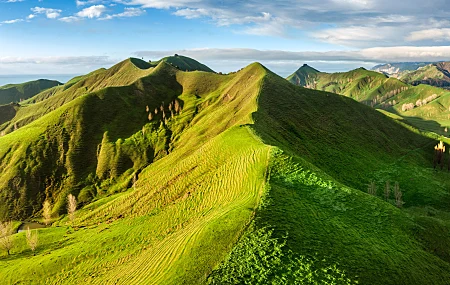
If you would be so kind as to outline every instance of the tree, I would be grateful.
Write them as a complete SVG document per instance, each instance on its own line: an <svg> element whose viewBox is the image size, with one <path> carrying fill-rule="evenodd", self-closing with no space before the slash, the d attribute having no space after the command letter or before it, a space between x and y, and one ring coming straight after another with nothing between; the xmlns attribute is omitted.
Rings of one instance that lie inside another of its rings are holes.
<svg viewBox="0 0 450 285"><path fill-rule="evenodd" d="M373 182L369 183L368 188L368 194L375 196L376 196L377 192L376 186L374 182L372 181Z"/></svg>
<svg viewBox="0 0 450 285"><path fill-rule="evenodd" d="M51 203L47 200L45 200L43 206L43 219L46 226L50 224L51 220Z"/></svg>
<svg viewBox="0 0 450 285"><path fill-rule="evenodd" d="M32 251L33 253L33 255L35 255L35 251L38 246L38 234L37 230L34 230L34 233L31 231L29 227L27 227L26 236L26 240L28 245Z"/></svg>
<svg viewBox="0 0 450 285"><path fill-rule="evenodd" d="M399 208L401 208L403 205L404 204L402 200L402 193L399 187L399 183L397 182L395 182L394 191L394 193L396 201L396 206Z"/></svg>
<svg viewBox="0 0 450 285"><path fill-rule="evenodd" d="M0 222L0 246L5 250L6 250L8 255L10 255L10 250L12 249L13 245L13 240L12 236L14 232L13 231L13 226L11 221L7 222Z"/></svg>
<svg viewBox="0 0 450 285"><path fill-rule="evenodd" d="M69 194L67 198L67 208L69 216L70 221L73 222L73 221L75 217L75 213L77 205L76 197L71 194Z"/></svg>
<svg viewBox="0 0 450 285"><path fill-rule="evenodd" d="M135 172L132 179L132 186L135 191L136 189L137 175Z"/></svg>
<svg viewBox="0 0 450 285"><path fill-rule="evenodd" d="M390 196L390 181L388 181L390 180L386 181L385 190L384 195L387 202Z"/></svg>

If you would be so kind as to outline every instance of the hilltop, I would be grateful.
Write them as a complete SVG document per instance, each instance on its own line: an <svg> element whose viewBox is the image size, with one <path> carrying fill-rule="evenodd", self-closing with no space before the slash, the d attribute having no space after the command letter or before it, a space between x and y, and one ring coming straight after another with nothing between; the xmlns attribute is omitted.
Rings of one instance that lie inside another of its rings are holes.
<svg viewBox="0 0 450 285"><path fill-rule="evenodd" d="M286 79L289 81L297 85L302 86L308 86L314 84L316 77L320 72L306 64L305 64L301 67L295 72Z"/></svg>
<svg viewBox="0 0 450 285"><path fill-rule="evenodd" d="M28 99L45 90L51 88L55 86L61 85L63 84L57 81L42 79L37 80L19 84L11 84L0 86L0 105L12 103L16 103Z"/></svg>
<svg viewBox="0 0 450 285"><path fill-rule="evenodd" d="M434 172L432 166L434 139L401 124L382 113L344 96L295 86L258 63L252 64L235 73L224 75L202 71L186 71L162 60L156 65L136 59L128 59L106 70L98 70L31 98L4 127L21 123L19 128L5 128L6 135L0 138L0 190L0 217L21 220L41 220L44 199L52 203L52 226L39 230L40 244L36 257L26 246L23 233L13 235L16 243L11 256L0 255L0 278L7 283L70 284L84 283L99 284L243 284L356 284L445 284L450 277L450 239L446 234L449 230L450 182L447 172ZM333 77L341 88L361 87L367 70L357 69L348 77ZM70 222L66 214L66 196L74 194L80 204L74 221ZM386 198L382 192L387 181L397 182L403 197L399 205L392 192ZM367 185L372 183L380 190L374 195L367 194ZM389 86L387 77L374 78ZM315 70L306 67L305 78ZM357 84L345 86L351 77Z"/></svg>
<svg viewBox="0 0 450 285"><path fill-rule="evenodd" d="M170 64L174 66L178 69L184 71L194 71L215 72L207 66L191 58L176 54L173 56L166 57L158 61L152 62L149 63L153 66L159 65L158 64L162 61L163 61Z"/></svg>

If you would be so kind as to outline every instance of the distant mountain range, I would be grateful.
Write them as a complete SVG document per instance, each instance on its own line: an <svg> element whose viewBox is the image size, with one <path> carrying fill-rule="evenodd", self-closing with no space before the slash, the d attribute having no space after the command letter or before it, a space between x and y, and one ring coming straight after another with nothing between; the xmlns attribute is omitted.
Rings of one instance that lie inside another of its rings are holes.
<svg viewBox="0 0 450 285"><path fill-rule="evenodd" d="M396 76L401 73L407 71L414 71L418 69L427 65L432 64L432 62L402 62L398 63L389 63L377 65L371 69L371 70L386 74L387 75L392 76Z"/></svg>
<svg viewBox="0 0 450 285"><path fill-rule="evenodd" d="M32 97L37 94L47 89L51 88L55 86L62 85L60 82L52 80L42 79L37 80L18 84L11 84L0 86L0 105L7 104L20 101L25 100Z"/></svg>
<svg viewBox="0 0 450 285"><path fill-rule="evenodd" d="M446 134L445 128L449 126L450 112L450 91L430 85L447 86L449 63L438 63L424 66L413 72L404 74L400 79L389 77L385 74L360 68L348 72L332 73L321 72L307 65L303 65L293 74L286 79L291 83L308 88L335 93L349 97L370 106L387 111L391 114L398 115L405 121L419 129L426 131L432 131L438 134ZM430 118L437 123L429 123Z"/></svg>
<svg viewBox="0 0 450 285"><path fill-rule="evenodd" d="M375 66L372 70L385 74L391 77L395 77L408 84L414 85L425 84L438 87L446 88L450 88L450 62L414 62L410 63L391 63Z"/></svg>

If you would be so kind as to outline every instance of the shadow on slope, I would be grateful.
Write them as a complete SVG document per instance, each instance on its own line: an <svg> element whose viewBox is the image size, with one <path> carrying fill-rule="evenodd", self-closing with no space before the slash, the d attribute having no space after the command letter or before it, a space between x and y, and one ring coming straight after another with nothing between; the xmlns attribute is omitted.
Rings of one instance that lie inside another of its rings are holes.
<svg viewBox="0 0 450 285"><path fill-rule="evenodd" d="M254 127L265 143L278 147L280 151L274 153L271 160L270 187L267 199L268 205L260 210L256 217L258 226L273 228L276 237L281 238L287 235L287 248L298 254L305 254L329 264L339 264L352 278L357 277L362 284L446 284L450 277L450 265L447 257L449 251L439 247L440 254L436 255L431 250L438 245L420 230L425 223L419 221L422 216L414 207L434 207L445 212L438 217L439 222L426 228L435 229L434 233L441 236L450 229L445 213L450 207L449 174L445 172L434 172L431 166L433 147L436 141L418 134L371 108L346 97L297 87L269 72L264 80L258 101L259 109L253 115L255 122ZM409 214L393 206L395 202L392 191L387 201L382 194L386 181L398 181ZM366 193L369 181L374 181L379 190L376 198ZM447 244L450 240L447 235L440 244Z"/></svg>

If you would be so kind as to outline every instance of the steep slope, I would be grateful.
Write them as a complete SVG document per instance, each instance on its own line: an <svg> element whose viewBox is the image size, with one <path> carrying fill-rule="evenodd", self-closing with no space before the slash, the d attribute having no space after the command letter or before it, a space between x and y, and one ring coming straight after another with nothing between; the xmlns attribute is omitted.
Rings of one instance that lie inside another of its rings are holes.
<svg viewBox="0 0 450 285"><path fill-rule="evenodd" d="M252 122L250 114L256 111L256 100L261 80L266 71L258 65L252 65L233 75L224 76L201 72L180 72L162 61L150 75L127 87L107 88L105 92L95 92L78 98L29 125L2 138L1 142L15 139L22 133L28 133L55 112L69 114L82 107L85 113L78 112L77 116L83 119L80 128L84 130L75 141L82 142L83 154L77 154L84 159L93 157L97 162L97 169L93 168L100 180L104 168L119 166L113 159L120 146L125 156L127 144L139 153L141 147L152 147L151 141L160 138L166 153L140 173L136 189L89 205L77 214L77 226L85 227L86 231L76 231L69 235L72 242L61 241L64 246L58 252L60 264L71 268L71 273L67 274L45 257L35 276L40 276L38 283L78 283L82 280L100 284L115 282L119 279L122 284L149 282L156 284L198 284L212 268L223 259L250 220L262 194L270 147L263 145L247 125ZM37 269L27 266L29 260L20 258L13 261L14 267L1 263L0 277L7 282L30 282L34 274L17 275L17 265L25 271ZM139 101L131 102L124 108L129 115L131 106L137 105L138 113L145 125L134 129L132 120L112 105L113 101L131 101L136 97L154 96L148 101L150 113ZM90 154L87 138L95 139L95 133L86 126L94 125L92 129L103 128L109 129L107 138L99 131L95 146L99 145L98 153ZM118 243L108 243L119 252L100 259L94 257L107 250L105 240L116 240L118 236L129 237ZM107 113L127 123L130 135L118 132L114 136L111 131L118 128L108 117ZM61 238L60 228L47 229L54 234L43 237L43 248L52 248L52 242ZM131 171L126 174L125 188L136 171L136 166L130 165ZM104 227L97 226L112 223L107 236L98 234ZM118 189L113 185L109 190L104 182L98 190L112 193ZM144 92L129 97L124 88ZM179 104L168 104L168 98L172 93ZM89 169L89 160L81 162L84 169ZM106 109L104 113L96 108L97 102ZM100 274L101 267L114 269ZM135 89L138 84L144 85L145 89ZM82 189L78 195L79 201L82 197ZM69 149L73 139L68 139ZM70 192L78 194L73 187ZM143 243L148 250L142 250ZM152 118L148 123L149 112ZM98 275L94 280L92 274Z"/></svg>
<svg viewBox="0 0 450 285"><path fill-rule="evenodd" d="M155 62L150 63L154 66L158 64L162 61L163 61L170 64L183 71L194 71L215 72L207 66L191 58L179 55L176 55L167 57Z"/></svg>
<svg viewBox="0 0 450 285"><path fill-rule="evenodd" d="M384 102L395 94L399 93L407 89L408 85L400 81L393 78L389 78L382 74L373 71L369 71L363 68L359 68L348 72L338 73L326 73L320 72L308 66L304 66L288 78L287 80L296 85L318 90L330 92L347 96L365 104L373 106Z"/></svg>
<svg viewBox="0 0 450 285"><path fill-rule="evenodd" d="M289 284L402 284L446 284L450 277L449 229L450 184L447 172L434 172L431 165L435 140L425 137L371 108L346 97L295 86L258 64L253 64L234 74L222 75L205 72L184 72L163 62L136 81L126 86L105 88L78 97L22 128L0 138L0 153L12 167L26 157L43 157L21 165L32 165L35 174L47 169L58 169L53 177L65 184L59 189L46 182L46 198L54 201L54 226L40 230L41 245L35 257L26 246L23 233L15 235L17 245L11 256L0 255L0 277L7 283L67 284L89 283L96 284ZM366 194L368 183L373 182L381 189L388 180L399 183L404 202L403 209L395 207L393 193L385 200L380 190L375 196ZM58 205L70 191L84 202L72 223L64 216L58 217ZM64 165L52 166L49 156L65 160ZM30 169L18 166L16 176ZM97 200L84 199L92 191ZM17 151L4 154L12 145ZM53 131L57 139L49 140ZM23 187L17 193L27 193Z"/></svg>
<svg viewBox="0 0 450 285"><path fill-rule="evenodd" d="M441 87L446 88L450 87L450 62L438 62L440 63L435 63L422 67L415 71L404 74L399 79L406 83L413 85L425 84L437 87Z"/></svg>
<svg viewBox="0 0 450 285"><path fill-rule="evenodd" d="M19 105L15 103L10 103L12 104L4 105L0 105L0 125L14 118L16 111L19 107Z"/></svg>
<svg viewBox="0 0 450 285"><path fill-rule="evenodd" d="M62 86L58 86L47 90L24 102L18 110L14 118L0 126L0 132L9 133L16 129L27 125L69 102L81 96L104 89L108 87L117 87L129 85L141 78L153 72L154 68L147 63L137 59L127 59L108 69L101 69L84 76L78 77L71 80L66 84ZM147 67L143 69L137 66L144 66Z"/></svg>
<svg viewBox="0 0 450 285"><path fill-rule="evenodd" d="M311 67L306 64L305 64L301 67L294 73L287 78L288 81L294 84L299 86L303 86L307 87L311 85L315 82L317 75L321 72Z"/></svg>
<svg viewBox="0 0 450 285"><path fill-rule="evenodd" d="M302 72L298 73L298 79L294 80L291 76L287 80L296 85L299 81L301 86L313 89L321 90L340 94L352 98L367 105L393 113L392 117L417 128L422 131L431 132L442 135L447 135L445 131L450 125L450 110L447 101L448 91L431 86L422 84L417 86L410 85L393 78L388 78L386 75L380 74L360 68L349 72L331 74L318 72L303 72L304 76L301 76ZM437 64L420 68L417 73L429 70L430 66L436 67ZM446 65L442 62L439 66L443 69ZM303 67L299 69L301 71Z"/></svg>
<svg viewBox="0 0 450 285"><path fill-rule="evenodd" d="M139 171L154 160L164 156L175 147L175 142L197 113L199 106L190 106L194 110L171 130L165 122L184 109L186 104L206 94L217 92L220 86L232 78L203 72L194 72L178 76L178 70L163 61L155 68L141 69L136 67L132 61L127 60L103 72L97 73L77 82L64 91L45 100L19 109L14 119L4 124L5 130L12 133L3 137L0 143L0 155L3 159L0 164L2 186L0 216L18 218L23 218L38 212L44 199L50 198L55 201L55 212L63 211L67 189L83 193L86 201L93 197L106 180L112 183L130 169ZM131 136L140 130L146 134L139 138L139 147L134 146L135 143ZM145 126L149 120L159 120L162 124L157 123L145 132ZM209 131L195 137L190 143L202 140L203 136L215 130L209 127ZM240 84L235 83L226 100L230 100ZM184 92L195 94L185 100L176 99ZM203 85L193 78L207 78L208 85ZM17 162L19 158L28 164L24 170ZM240 78L242 72L234 78ZM245 86L240 92L249 88Z"/></svg>
<svg viewBox="0 0 450 285"><path fill-rule="evenodd" d="M20 101L25 100L34 96L42 91L62 84L57 81L42 79L38 79L40 80L32 81L20 84L9 84L4 86L0 86L0 105L8 104L14 102L16 103Z"/></svg>
<svg viewBox="0 0 450 285"><path fill-rule="evenodd" d="M337 263L351 276L359 276L360 284L445 284L449 279L449 250L440 248L439 243L449 244L449 216L450 194L448 190L448 173L434 174L431 168L433 140L417 135L370 108L344 97L295 87L273 74L268 74L263 83L258 112L254 114L255 122L254 127L264 142L282 149L271 158L269 205L256 215L260 227L272 227L276 238L288 236L286 247L298 255L307 254L312 258L323 259ZM413 212L413 218L393 206L383 198L382 190L386 181L398 181L403 193L405 207L417 207ZM417 208L431 207L445 212L436 216L436 222L416 214ZM434 233L441 237L441 241L422 240L422 245L418 242L431 227L439 228ZM379 189L377 197L364 194L370 181L375 181Z"/></svg>

